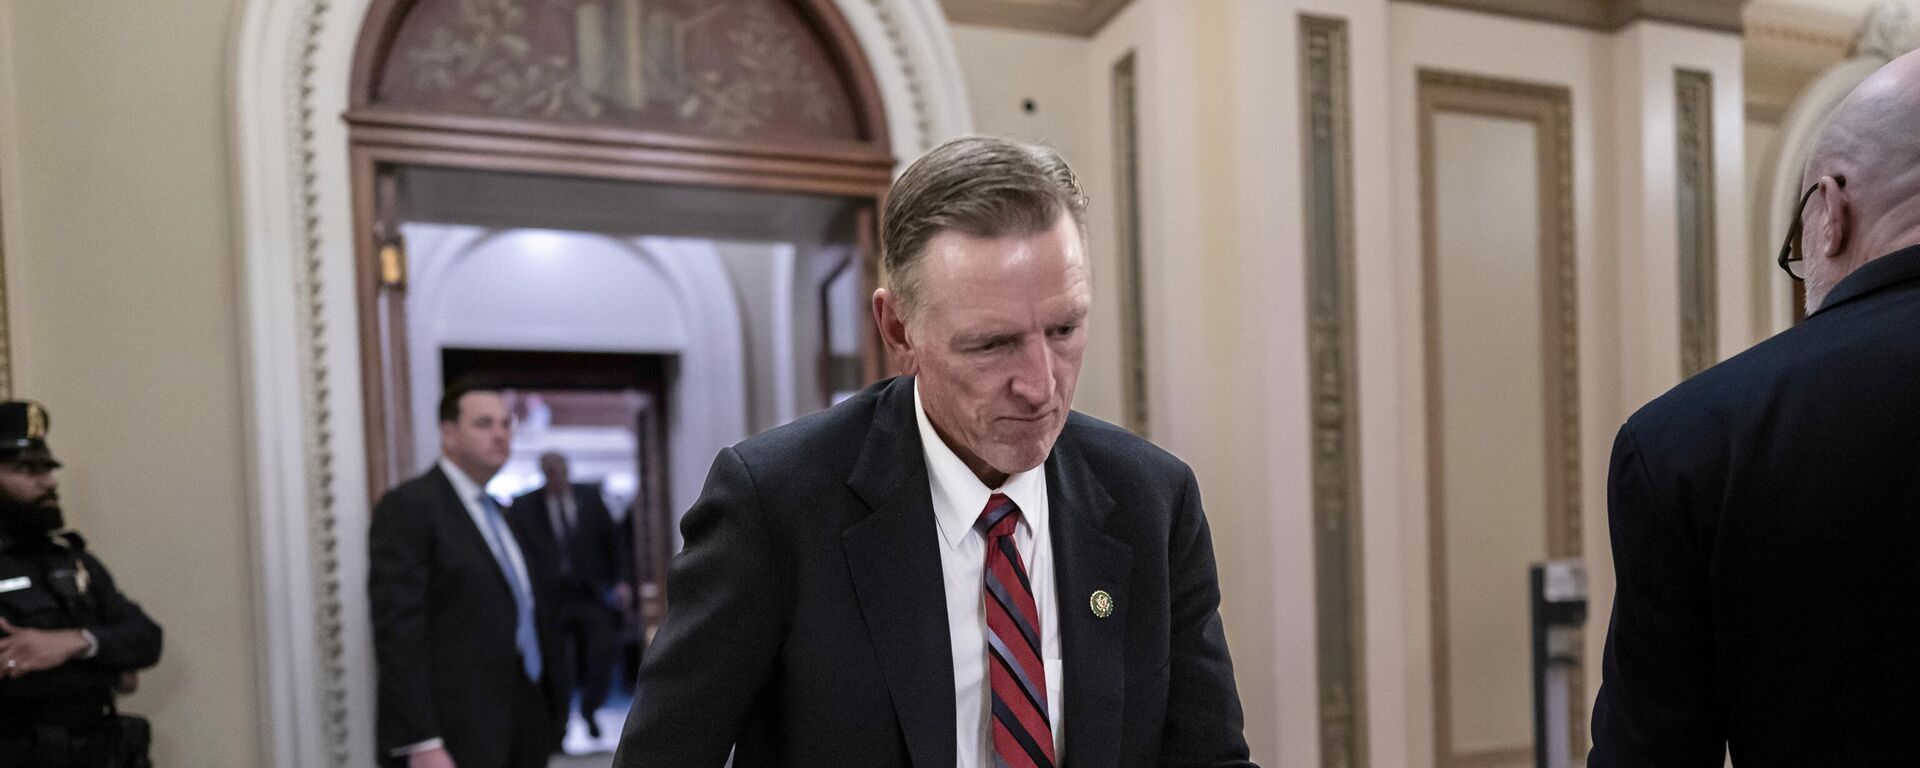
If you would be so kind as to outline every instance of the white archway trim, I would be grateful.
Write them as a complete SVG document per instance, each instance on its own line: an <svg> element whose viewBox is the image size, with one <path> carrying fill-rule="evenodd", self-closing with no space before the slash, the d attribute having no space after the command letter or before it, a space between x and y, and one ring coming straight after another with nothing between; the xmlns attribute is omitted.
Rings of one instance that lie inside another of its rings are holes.
<svg viewBox="0 0 1920 768"><path fill-rule="evenodd" d="M888 120L892 150L902 165L946 139L971 132L972 126L964 81L946 17L936 0L835 0L837 6L859 38L879 85ZM873 44L885 40L885 47Z"/></svg>
<svg viewBox="0 0 1920 768"><path fill-rule="evenodd" d="M288 768L374 764L372 660L364 592L366 485L346 132L344 122L353 49L370 0L247 0L236 21L232 78L236 235L241 248L248 458L259 567L260 702L268 723L265 741L271 765ZM909 160L939 140L971 130L970 109L948 26L936 0L835 0L862 45L882 92L895 155Z"/></svg>
<svg viewBox="0 0 1920 768"><path fill-rule="evenodd" d="M715 245L710 241L672 238L638 238L632 246L665 269L683 307L689 331L688 345L681 353L678 383L670 396L667 417L670 440L670 502L676 521L698 496L713 455L748 436L745 338L738 298ZM677 523L674 532L674 551L680 547Z"/></svg>

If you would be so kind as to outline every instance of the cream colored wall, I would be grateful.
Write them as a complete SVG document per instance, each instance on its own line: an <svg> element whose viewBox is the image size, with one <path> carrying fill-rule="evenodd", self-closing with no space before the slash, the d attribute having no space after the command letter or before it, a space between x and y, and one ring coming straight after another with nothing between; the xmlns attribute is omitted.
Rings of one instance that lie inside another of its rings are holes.
<svg viewBox="0 0 1920 768"><path fill-rule="evenodd" d="M1781 149L1778 145L1782 129L1778 123L1748 120L1744 124L1744 188L1742 197L1749 235L1747 257L1760 267L1746 288L1749 298L1749 336L1762 339L1772 332L1771 297L1775 281L1788 279L1772 267L1779 243L1769 237L1776 220L1783 220L1788 214L1784 211L1773 211L1769 205L1774 166L1780 161Z"/></svg>
<svg viewBox="0 0 1920 768"><path fill-rule="evenodd" d="M52 443L67 466L61 475L69 520L84 532L123 588L166 628L164 656L124 706L154 719L156 762L164 765L251 768L262 764L256 666L254 569L242 454L242 401L227 155L226 55L233 0L162 0L140 3L47 2L0 0L0 19L11 38L0 38L0 80L11 80L0 100L0 148L7 282L17 394L45 401L53 415Z"/></svg>

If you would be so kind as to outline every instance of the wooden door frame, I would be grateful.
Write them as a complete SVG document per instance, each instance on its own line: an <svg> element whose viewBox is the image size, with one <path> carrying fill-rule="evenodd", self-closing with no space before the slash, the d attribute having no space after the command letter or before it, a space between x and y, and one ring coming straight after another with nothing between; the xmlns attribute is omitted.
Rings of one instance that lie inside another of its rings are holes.
<svg viewBox="0 0 1920 768"><path fill-rule="evenodd" d="M791 0L793 7L822 44L842 81L848 83L859 141L755 142L596 125L582 125L396 109L376 104L373 90L403 20L418 0L375 0L361 29L354 56L347 113L355 275L369 497L376 499L411 471L411 400L407 370L404 283L382 269L381 250L391 242L393 200L380 187L400 167L433 167L770 192L828 195L851 199L866 212L861 222L869 229L882 207L895 164L878 83L853 31L830 0ZM862 254L863 288L869 292L879 285L878 230L854 233ZM862 352L869 377L878 378L885 368L876 328L862 333Z"/></svg>

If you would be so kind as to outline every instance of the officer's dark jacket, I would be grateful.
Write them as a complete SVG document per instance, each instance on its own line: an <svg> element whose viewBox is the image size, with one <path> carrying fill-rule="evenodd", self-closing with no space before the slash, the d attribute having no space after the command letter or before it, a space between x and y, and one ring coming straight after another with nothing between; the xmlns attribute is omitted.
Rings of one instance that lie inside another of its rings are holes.
<svg viewBox="0 0 1920 768"><path fill-rule="evenodd" d="M88 629L100 644L93 659L77 659L55 668L0 682L0 719L15 713L32 714L40 705L106 703L123 673L153 666L160 658L162 629L118 590L106 568L84 548L84 541L76 534L22 540L0 531L0 593L0 616L21 629Z"/></svg>

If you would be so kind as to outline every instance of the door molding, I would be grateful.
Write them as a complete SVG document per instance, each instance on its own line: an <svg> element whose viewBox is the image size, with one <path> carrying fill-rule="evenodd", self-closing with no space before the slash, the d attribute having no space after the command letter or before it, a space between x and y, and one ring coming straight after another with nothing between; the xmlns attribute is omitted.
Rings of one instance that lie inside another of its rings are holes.
<svg viewBox="0 0 1920 768"><path fill-rule="evenodd" d="M1433 125L1436 114L1447 112L1519 120L1533 124L1538 142L1537 183L1544 411L1545 415L1546 548L1549 558L1578 558L1582 553L1577 292L1575 264L1571 95L1568 88L1423 68L1418 74L1419 181L1420 185L1422 300L1424 358L1429 585L1431 606L1435 764L1441 768L1485 764L1502 759L1508 750L1471 755L1456 754L1453 748L1446 573L1445 493L1440 380L1441 337L1438 322L1437 212ZM1578 665L1570 675L1569 718L1575 751L1585 750L1585 675Z"/></svg>

